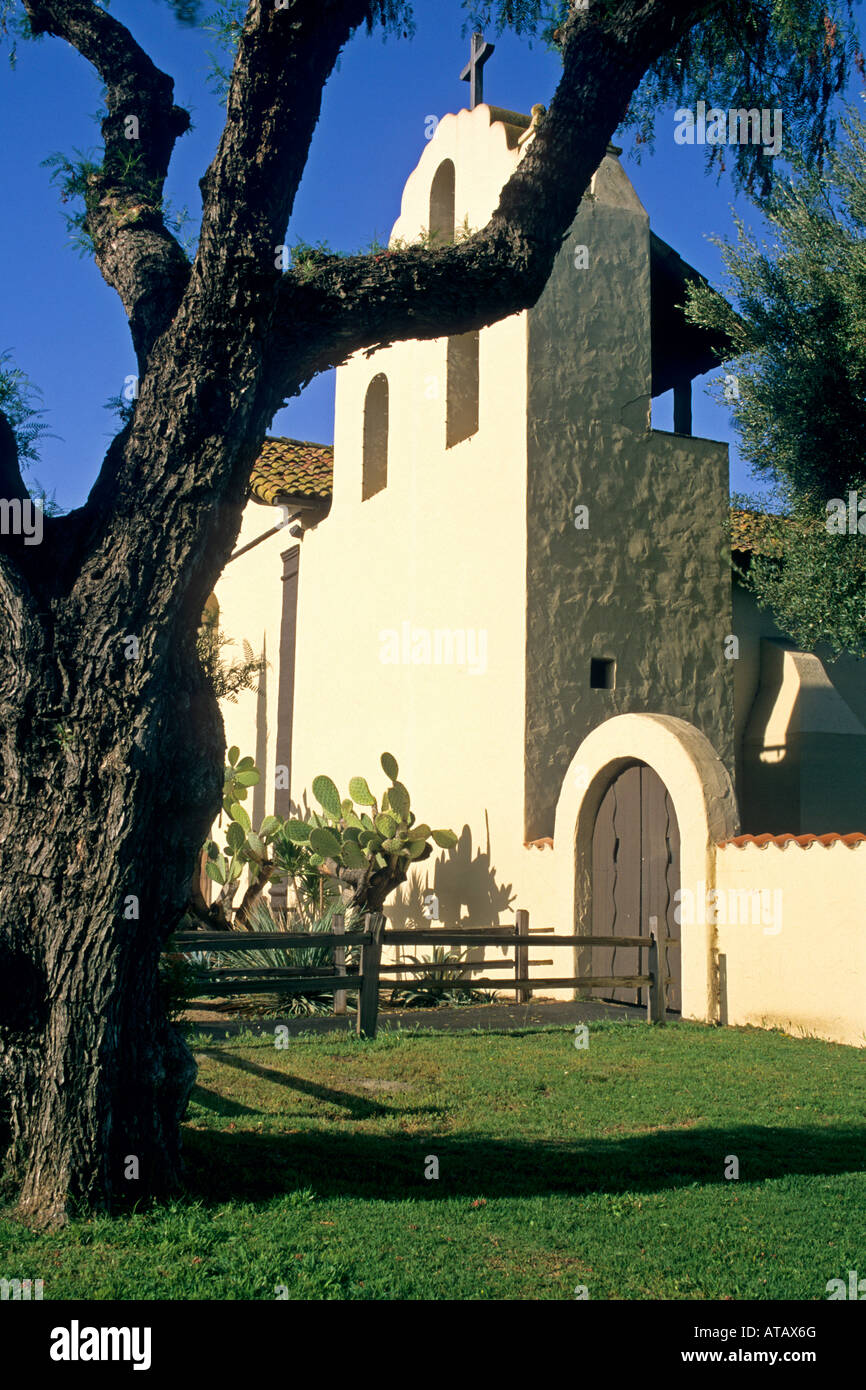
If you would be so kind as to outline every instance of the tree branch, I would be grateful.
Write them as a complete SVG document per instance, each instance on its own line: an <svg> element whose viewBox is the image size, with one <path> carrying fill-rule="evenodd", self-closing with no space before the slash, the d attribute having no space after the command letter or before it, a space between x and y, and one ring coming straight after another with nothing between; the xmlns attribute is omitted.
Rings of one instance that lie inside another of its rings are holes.
<svg viewBox="0 0 866 1390"><path fill-rule="evenodd" d="M592 0L587 10L573 10L562 30L563 73L550 106L522 160L502 190L499 205L484 230L460 243L433 250L419 246L364 256L323 258L319 266L284 273L279 288L270 356L279 381L295 382L301 362L303 382L355 352L408 338L429 339L478 328L532 306L540 296L582 198L648 66L718 4L718 0L626 0L618 5Z"/></svg>
<svg viewBox="0 0 866 1390"><path fill-rule="evenodd" d="M39 547L25 545L20 526L16 530L16 521L25 520L30 524L34 519L33 515L22 516L24 504L31 508L30 497L20 471L18 446L14 432L5 414L0 411L0 520L7 531L0 530L0 563L5 567L5 578L8 585L23 579L26 571L31 571L35 557L31 552ZM0 608L8 614L11 610L11 587L3 594L3 576L0 576Z"/></svg>
<svg viewBox="0 0 866 1390"><path fill-rule="evenodd" d="M251 0L231 79L227 119L216 155L203 180L202 230L196 261L172 323L151 354L132 422L111 446L86 504L67 520L75 551L64 573L64 583L75 583L91 602L126 607L130 623L144 624L138 602L151 614L155 595L164 581L164 593L195 592L188 605L200 611L212 580L198 577L227 560L235 538L250 469L273 412L269 374L261 369L261 351L268 334L279 275L274 266L274 246L282 242L320 108L322 89L346 39L373 11L371 0L293 0L288 11L262 0ZM208 532L206 560L199 554L195 567L181 562L164 536L186 547L199 527ZM128 542L136 547L136 560L118 567L115 556L117 526L128 525ZM174 398L177 408L166 414L165 401ZM106 585L106 574L117 580L117 591ZM178 458L189 460L179 480ZM151 575L145 593L138 576ZM156 556L156 575L147 565ZM179 375L187 387L178 394Z"/></svg>
<svg viewBox="0 0 866 1390"><path fill-rule="evenodd" d="M14 432L5 414L0 410L0 499L24 501L30 497L25 485L20 471L18 447Z"/></svg>
<svg viewBox="0 0 866 1390"><path fill-rule="evenodd" d="M239 42L228 95L226 124L213 162L201 181L204 206L197 270L208 280L251 270L270 297L274 271L275 244L282 244L321 108L322 92L341 50L356 28L373 14L372 0L293 0L288 9L276 8L272 0L251 0Z"/></svg>
<svg viewBox="0 0 866 1390"><path fill-rule="evenodd" d="M88 177L83 193L86 210L85 229L93 240L96 262L108 284L117 291L129 316L132 338L142 372L154 341L172 319L189 277L189 264L181 247L165 226L162 209L162 190L175 142L190 126L189 113L173 104L173 80L157 68L125 27L91 0L23 0L34 35L50 34L65 39L95 68L107 88L107 114L102 123L105 156L101 169Z"/></svg>

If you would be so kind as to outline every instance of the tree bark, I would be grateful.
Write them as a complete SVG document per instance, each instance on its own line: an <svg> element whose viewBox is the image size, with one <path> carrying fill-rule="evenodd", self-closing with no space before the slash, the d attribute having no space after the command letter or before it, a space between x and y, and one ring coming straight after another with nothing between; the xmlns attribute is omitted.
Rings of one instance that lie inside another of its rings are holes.
<svg viewBox="0 0 866 1390"><path fill-rule="evenodd" d="M118 1197L169 1192L181 1182L179 1126L196 1072L191 1054L165 1017L158 987L158 956L184 905L192 863L220 796L223 737L219 709L182 645L169 648L143 679L116 664L138 665L118 651L108 652L100 682L64 659L68 650L87 646L90 625L85 614L44 611L19 595L19 650L3 662L1 751L4 790L0 810L3 875L0 894L0 1106L7 1125L6 1181L20 1187L18 1213L32 1225L58 1225L76 1202L103 1208ZM127 698L111 698L112 674L116 685L127 679Z"/></svg>

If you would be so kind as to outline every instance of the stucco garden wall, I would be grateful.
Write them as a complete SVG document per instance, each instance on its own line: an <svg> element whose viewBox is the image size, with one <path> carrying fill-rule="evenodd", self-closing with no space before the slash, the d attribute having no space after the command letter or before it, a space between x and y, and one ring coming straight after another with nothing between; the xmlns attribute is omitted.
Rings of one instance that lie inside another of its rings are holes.
<svg viewBox="0 0 866 1390"><path fill-rule="evenodd" d="M806 845L790 838L784 843L727 845L716 852L716 885L719 896L712 908L720 920L716 928L720 970L720 1016L722 1022L781 1028L798 1035L810 1035L858 1046L866 1046L866 839L851 837L851 845L838 837L825 847L818 839Z"/></svg>
<svg viewBox="0 0 866 1390"><path fill-rule="evenodd" d="M563 780L552 841L526 850L517 905L529 909L531 925L589 934L591 922L590 850L593 824L605 787L626 761L637 758L656 770L671 794L681 832L680 948L682 952L683 1016L710 1023L771 1027L857 1046L866 1046L866 837L862 834L813 836L740 836L730 775L703 734L686 722L669 716L629 714L605 721L582 742ZM563 976L590 965L576 950L554 951L555 967L530 966L530 974ZM553 991L554 997L569 998L570 991Z"/></svg>

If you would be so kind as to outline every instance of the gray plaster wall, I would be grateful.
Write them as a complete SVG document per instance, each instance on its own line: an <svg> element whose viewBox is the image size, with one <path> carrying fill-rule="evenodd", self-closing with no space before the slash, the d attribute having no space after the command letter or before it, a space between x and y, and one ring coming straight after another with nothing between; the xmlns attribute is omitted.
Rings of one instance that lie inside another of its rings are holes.
<svg viewBox="0 0 866 1390"><path fill-rule="evenodd" d="M584 201L543 294L529 316L525 825L527 839L552 834L554 811L563 776L582 739L599 723L621 712L653 712L677 715L700 728L734 776L733 678L723 642L732 629L729 546L727 446L709 441L650 430L650 250L648 218L635 197L624 194L621 169L608 157L596 182L597 198ZM590 688L591 657L616 659L616 686L611 691ZM575 506L589 507L589 530L575 528ZM575 269L575 246L588 247L589 269Z"/></svg>

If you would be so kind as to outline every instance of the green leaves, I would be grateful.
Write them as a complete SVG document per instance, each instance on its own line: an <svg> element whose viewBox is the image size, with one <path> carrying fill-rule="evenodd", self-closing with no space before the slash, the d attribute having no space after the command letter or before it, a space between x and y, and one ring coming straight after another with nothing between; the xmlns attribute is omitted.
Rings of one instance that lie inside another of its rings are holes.
<svg viewBox="0 0 866 1390"><path fill-rule="evenodd" d="M708 8L680 41L667 45L645 75L634 96L621 130L636 130L641 146L652 149L656 117L663 111L667 122L675 109L691 108L712 93L712 104L725 111L759 107L784 111L784 155L799 150L808 165L821 169L833 140L838 106L835 98L846 91L860 45L851 0L737 0ZM739 190L746 190L760 205L783 184L781 161L765 154L764 142L729 141L681 152L705 157L707 169L726 170ZM771 95L766 78L772 72Z"/></svg>
<svg viewBox="0 0 866 1390"><path fill-rule="evenodd" d="M345 867L352 869L362 869L367 862L367 857L356 840L344 840L341 851L341 859Z"/></svg>
<svg viewBox="0 0 866 1390"><path fill-rule="evenodd" d="M229 847L236 854L244 843L246 838L245 831L242 825L236 821L232 821L227 831L226 839Z"/></svg>
<svg viewBox="0 0 866 1390"><path fill-rule="evenodd" d="M249 756L239 759L239 749L233 745L227 752L228 763L224 770L223 809L231 817L233 813L233 806L247 798L248 788L258 784L262 776L255 766L253 759Z"/></svg>
<svg viewBox="0 0 866 1390"><path fill-rule="evenodd" d="M365 910L370 902L378 909L391 890L405 880L410 864L431 854L430 836L442 849L455 846L458 837L450 830L432 831L427 823L413 824L408 788L397 780L398 764L392 754L382 754L382 768L392 780L381 800L381 811L365 777L353 777L349 784L351 798L341 800L337 784L325 774L314 777L311 790L322 811L309 811L305 820L266 816L255 831L247 811L240 803L261 777L251 758L240 758L238 747L231 747L225 772L224 805L229 818L224 854L213 841L207 843L206 874L224 889L221 902L246 871L251 884L261 883L280 873L311 877L315 892L319 873L342 885L352 909ZM355 806L369 807L373 814L355 812Z"/></svg>
<svg viewBox="0 0 866 1390"><path fill-rule="evenodd" d="M718 242L726 272L724 288L730 304L705 283L689 287L686 319L732 342L719 392L733 417L743 456L760 485L753 496L733 498L733 549L748 552L751 563L735 572L739 583L754 594L758 607L770 610L777 625L806 652L825 642L833 652L866 657L866 540L857 518L845 525L849 493L866 495L866 120L852 108L840 122L846 138L820 162L809 160L806 150L793 151L794 178L780 180L765 215L769 230L758 239L743 220L735 217L736 240ZM842 530L835 533L833 512L841 512Z"/></svg>
<svg viewBox="0 0 866 1390"><path fill-rule="evenodd" d="M5 414L15 436L18 447L19 458L23 461L34 462L38 460L38 441L48 427L37 419L44 412L36 402L41 394L32 384L22 370L13 364L10 352L2 352L0 356L0 410Z"/></svg>

